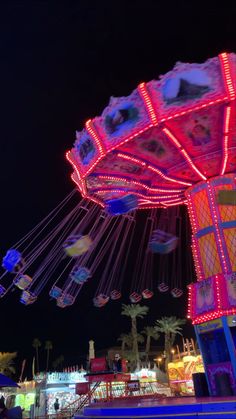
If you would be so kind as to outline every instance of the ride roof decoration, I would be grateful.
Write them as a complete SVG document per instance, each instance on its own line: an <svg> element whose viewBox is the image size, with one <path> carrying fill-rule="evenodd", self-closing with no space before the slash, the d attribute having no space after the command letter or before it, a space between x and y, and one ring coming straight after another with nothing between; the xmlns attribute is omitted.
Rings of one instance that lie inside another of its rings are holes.
<svg viewBox="0 0 236 419"><path fill-rule="evenodd" d="M202 180L234 171L236 167L235 107L233 102L235 98L235 84L236 58L235 54L222 53L218 57L210 59L202 64L193 64L177 63L173 70L156 80L146 83L142 83L128 97L112 98L100 117L87 121L83 130L77 133L74 147L66 155L74 170L72 178L83 196L105 207L109 201L122 198L129 194L137 197L137 208L165 207L185 203L185 190L190 186Z"/></svg>

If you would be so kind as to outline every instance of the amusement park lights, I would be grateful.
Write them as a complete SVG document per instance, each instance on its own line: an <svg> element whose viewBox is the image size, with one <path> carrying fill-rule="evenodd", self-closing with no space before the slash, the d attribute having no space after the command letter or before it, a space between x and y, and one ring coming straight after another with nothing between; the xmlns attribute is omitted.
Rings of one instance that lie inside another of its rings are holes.
<svg viewBox="0 0 236 419"><path fill-rule="evenodd" d="M138 87L138 92L139 90L140 95L144 101L145 105L153 125L157 125L158 123L158 122L153 104L152 105L151 99L146 88L145 83L141 83Z"/></svg>
<svg viewBox="0 0 236 419"><path fill-rule="evenodd" d="M235 315L236 313L236 309L234 308L226 310L216 310L203 315L199 316L194 319L192 319L192 324L194 325L199 324L212 320L219 318L223 316Z"/></svg>
<svg viewBox="0 0 236 419"><path fill-rule="evenodd" d="M221 174L222 176L225 172L226 167L228 159L228 149L229 131L229 127L231 111L231 106L227 106L225 110L224 121L224 125L223 144L223 158L222 163Z"/></svg>
<svg viewBox="0 0 236 419"><path fill-rule="evenodd" d="M87 121L85 125L86 125L86 128L89 133L94 140L99 150L101 156L104 156L105 154L105 150L103 144L98 135L95 129L94 128L93 124L91 119Z"/></svg>
<svg viewBox="0 0 236 419"><path fill-rule="evenodd" d="M177 139L169 129L165 128L163 128L163 131L167 136L175 145L180 151L184 156L185 159L194 171L204 180L208 179L197 169L197 168L188 154L184 148L179 142Z"/></svg>
<svg viewBox="0 0 236 419"><path fill-rule="evenodd" d="M182 185L189 186L193 185L191 183L169 177L164 174L161 170L157 168L152 165L148 164L144 162L139 158L139 160L137 157L133 158L132 156L128 156L130 155L124 153L118 152L117 155L119 157L126 160L133 162L142 166L145 166L150 170L158 174L159 176L168 181Z"/></svg>
<svg viewBox="0 0 236 419"><path fill-rule="evenodd" d="M183 189L163 189L156 187L149 187L145 184L142 182L134 180L129 178L121 177L110 175L98 175L97 178L99 179L103 179L112 181L123 182L129 184L131 183L141 187L145 189L150 192L169 193L175 193L179 192L179 193L183 192ZM174 196L178 196L179 195L174 195Z"/></svg>
<svg viewBox="0 0 236 419"><path fill-rule="evenodd" d="M85 197L87 194L86 187L85 183L81 177L79 170L77 166L71 158L70 155L70 151L66 152L66 158L70 163L74 169L77 177L78 178L78 182L75 178L75 176L73 176L73 172L71 176L72 179L77 185L83 197Z"/></svg>
<svg viewBox="0 0 236 419"><path fill-rule="evenodd" d="M229 100L231 101L235 99L235 92L231 75L229 60L229 56L227 53L223 53L219 55L219 58L221 63L225 86L228 94Z"/></svg>

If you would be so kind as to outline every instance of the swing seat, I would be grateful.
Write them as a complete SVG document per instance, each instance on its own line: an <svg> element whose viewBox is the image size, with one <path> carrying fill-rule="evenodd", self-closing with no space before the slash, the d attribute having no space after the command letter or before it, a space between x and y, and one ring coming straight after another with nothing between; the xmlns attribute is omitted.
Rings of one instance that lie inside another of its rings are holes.
<svg viewBox="0 0 236 419"><path fill-rule="evenodd" d="M78 284L82 284L86 282L87 282L88 278L92 276L91 275L90 270L84 267L77 267L72 270L70 275L74 282Z"/></svg>
<svg viewBox="0 0 236 419"><path fill-rule="evenodd" d="M170 292L171 294L174 298L178 298L182 296L183 294L183 290L182 290L178 288L173 288Z"/></svg>
<svg viewBox="0 0 236 419"><path fill-rule="evenodd" d="M26 290L30 285L32 281L32 278L30 276L23 274L21 274L14 279L13 284L17 287L22 290Z"/></svg>
<svg viewBox="0 0 236 419"><path fill-rule="evenodd" d="M2 266L5 270L9 272L16 273L20 271L23 268L24 262L21 254L18 250L14 249L9 249L6 254L3 258L2 262Z"/></svg>
<svg viewBox="0 0 236 419"><path fill-rule="evenodd" d="M169 290L169 286L165 283L163 282L158 285L158 290L162 293L167 292Z"/></svg>
<svg viewBox="0 0 236 419"><path fill-rule="evenodd" d="M110 296L111 300L117 300L121 298L121 292L117 290L112 290Z"/></svg>
<svg viewBox="0 0 236 419"><path fill-rule="evenodd" d="M165 232L161 230L154 230L152 236L150 243L149 241L149 246L150 250L154 253L167 254L174 250L176 247L178 243L178 238L175 236L169 233Z"/></svg>
<svg viewBox="0 0 236 419"><path fill-rule="evenodd" d="M94 306L97 307L102 307L109 301L110 297L104 294L99 294L98 296L93 299Z"/></svg>
<svg viewBox="0 0 236 419"><path fill-rule="evenodd" d="M146 289L142 291L142 295L144 299L148 299L152 298L154 294L151 290L147 289Z"/></svg>
<svg viewBox="0 0 236 419"><path fill-rule="evenodd" d="M73 305L74 301L75 301L75 297L70 294L66 293L64 294L63 294L58 298L57 299L57 306L62 307L60 308L64 308L68 306Z"/></svg>
<svg viewBox="0 0 236 419"><path fill-rule="evenodd" d="M6 294L6 290L1 284L0 286L0 298L2 297Z"/></svg>
<svg viewBox="0 0 236 419"><path fill-rule="evenodd" d="M29 305L34 303L37 299L37 296L33 293L29 291L24 290L21 295L20 302L25 305Z"/></svg>
<svg viewBox="0 0 236 419"><path fill-rule="evenodd" d="M141 301L142 297L143 296L135 292L133 292L129 297L131 302L133 303L137 303Z"/></svg>
<svg viewBox="0 0 236 419"><path fill-rule="evenodd" d="M62 294L62 289L56 286L53 286L50 291L49 294L50 297L56 299L58 299Z"/></svg>
<svg viewBox="0 0 236 419"><path fill-rule="evenodd" d="M66 254L71 257L76 257L81 255L87 252L91 246L92 242L91 238L87 235L85 236L72 236L67 239L63 246Z"/></svg>

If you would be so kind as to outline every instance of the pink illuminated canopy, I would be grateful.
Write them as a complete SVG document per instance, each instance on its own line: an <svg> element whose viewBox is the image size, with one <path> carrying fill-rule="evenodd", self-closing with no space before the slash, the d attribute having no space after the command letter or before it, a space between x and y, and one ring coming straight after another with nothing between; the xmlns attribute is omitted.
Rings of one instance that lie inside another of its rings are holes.
<svg viewBox="0 0 236 419"><path fill-rule="evenodd" d="M223 53L201 64L192 64L178 63L173 70L156 80L146 83L142 83L128 97L112 98L108 106L99 117L87 121L84 129L78 133L72 150L67 153L67 158L72 165L74 171L72 178L82 195L102 206L107 200L121 197L128 194L136 194L139 208L165 207L186 202L185 190L192 185L216 176L234 172L236 168L235 93L236 55Z"/></svg>

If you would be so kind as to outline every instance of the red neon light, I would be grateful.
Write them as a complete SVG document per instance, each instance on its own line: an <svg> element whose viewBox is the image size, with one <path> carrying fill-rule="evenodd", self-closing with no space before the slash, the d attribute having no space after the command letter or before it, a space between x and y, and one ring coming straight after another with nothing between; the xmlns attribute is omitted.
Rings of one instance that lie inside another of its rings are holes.
<svg viewBox="0 0 236 419"><path fill-rule="evenodd" d="M125 154L119 152L118 154L117 152L117 156L124 159L127 159L144 167L147 167L147 163L146 163L141 160L137 158L132 157Z"/></svg>
<svg viewBox="0 0 236 419"><path fill-rule="evenodd" d="M119 157L126 160L134 162L139 165L144 166L145 164L146 168L147 168L156 173L161 177L165 179L174 183L181 184L187 186L192 186L192 184L190 183L179 180L174 179L167 176L160 170L149 164L144 163L141 159L135 158L135 159L127 154L118 152L117 155Z"/></svg>
<svg viewBox="0 0 236 419"><path fill-rule="evenodd" d="M163 202L163 206L164 205L169 207L170 206L175 206L175 205L184 203L184 200L181 198L177 198L179 199L174 199L170 201L167 201Z"/></svg>
<svg viewBox="0 0 236 419"><path fill-rule="evenodd" d="M160 200L164 199L177 198L174 200L168 201L166 202L180 201L178 200L183 201L181 200L183 199L179 198L179 194L173 195L157 196L153 196L143 195L142 193L138 192L133 192L132 190L132 193L147 200L152 200L157 199L158 201L157 203L161 202ZM122 195L123 197L124 193L127 193L127 189L125 188L124 190L118 189L103 189L105 188L97 190L96 189L96 193L99 194L103 194L108 192L111 193L118 193Z"/></svg>
<svg viewBox="0 0 236 419"><path fill-rule="evenodd" d="M101 155L105 155L105 150L103 144L94 128L92 122L91 118L90 120L87 121L85 125L86 125L86 128L89 133L94 140L98 148Z"/></svg>
<svg viewBox="0 0 236 419"><path fill-rule="evenodd" d="M105 155L100 155L97 159L83 175L83 178L86 178L93 170L97 164L101 161L104 156Z"/></svg>
<svg viewBox="0 0 236 419"><path fill-rule="evenodd" d="M175 145L184 156L185 159L193 170L204 180L208 180L207 179L197 168L188 154L181 144L179 142L177 139L169 129L165 128L164 127L162 131L166 134L166 135Z"/></svg>
<svg viewBox="0 0 236 419"><path fill-rule="evenodd" d="M76 184L81 192L81 193L84 198L87 194L86 186L85 183L82 178L80 174L79 170L77 166L71 158L70 155L71 154L68 150L68 152L66 152L66 158L70 163L74 169L78 178L79 182L76 182L72 173L72 179Z"/></svg>
<svg viewBox="0 0 236 419"><path fill-rule="evenodd" d="M188 288L188 301L187 314L187 318L191 319L192 317L192 285L189 285Z"/></svg>
<svg viewBox="0 0 236 419"><path fill-rule="evenodd" d="M217 99L209 101L201 105L195 106L194 106L191 108L187 109L184 111L176 113L167 117L162 118L160 121L160 122L164 122L178 117L194 111L197 111L204 108L220 103L228 101L228 97L226 96L224 96Z"/></svg>
<svg viewBox="0 0 236 419"><path fill-rule="evenodd" d="M217 302L217 308L220 309L221 307L221 301L220 292L219 279L218 275L216 275L214 283L215 287L216 298Z"/></svg>
<svg viewBox="0 0 236 419"><path fill-rule="evenodd" d="M231 75L229 59L229 57L227 53L223 53L219 55L219 57L223 74L225 87L228 94L228 97L231 101L235 99L235 92Z"/></svg>
<svg viewBox="0 0 236 419"><path fill-rule="evenodd" d="M143 100L148 113L152 123L157 126L158 122L156 115L155 110L150 97L147 90L145 83L141 83L138 87L138 89L139 93Z"/></svg>
<svg viewBox="0 0 236 419"><path fill-rule="evenodd" d="M156 207L156 205L155 204L151 205L150 203L150 205L144 204L140 204L139 209L140 210L155 209ZM166 207L165 205L161 205L157 208L166 208Z"/></svg>
<svg viewBox="0 0 236 419"><path fill-rule="evenodd" d="M148 124L145 128L141 129L135 133L131 135L119 143L108 149L108 152L112 151L116 149L122 145L126 143L135 138L141 134L147 131L148 129L153 127L153 124Z"/></svg>
<svg viewBox="0 0 236 419"><path fill-rule="evenodd" d="M100 200L96 198L91 196L92 195L87 195L86 199L87 198L95 203L99 205L103 208L105 208L105 204Z"/></svg>
<svg viewBox="0 0 236 419"><path fill-rule="evenodd" d="M71 175L71 178L74 183L75 183L79 190L83 198L86 198L87 196L86 190L84 189L83 185L83 181L78 181L77 177L74 177L77 175L73 172Z"/></svg>
<svg viewBox="0 0 236 419"><path fill-rule="evenodd" d="M203 323L207 321L215 319L223 316L234 315L236 314L236 309L234 308L227 310L216 310L207 314L202 315L195 318L192 322L194 324L198 324Z"/></svg>
<svg viewBox="0 0 236 419"><path fill-rule="evenodd" d="M226 167L228 159L228 147L229 131L229 127L231 111L231 106L227 106L225 111L224 118L224 125L223 144L223 158L222 163L221 174L222 176L225 172Z"/></svg>
<svg viewBox="0 0 236 419"><path fill-rule="evenodd" d="M133 180L128 179L124 177L121 177L109 175L98 175L97 178L102 179L116 181L118 182L121 181L126 183L129 184L131 183L141 187L151 192L170 193L183 192L183 189L164 189L152 187L149 187L145 184L139 181Z"/></svg>

